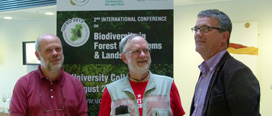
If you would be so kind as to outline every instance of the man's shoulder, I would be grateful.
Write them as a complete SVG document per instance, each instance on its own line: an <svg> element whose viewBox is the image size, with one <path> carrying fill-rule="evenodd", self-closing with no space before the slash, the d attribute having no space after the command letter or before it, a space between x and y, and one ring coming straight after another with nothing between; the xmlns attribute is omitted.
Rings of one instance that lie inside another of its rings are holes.
<svg viewBox="0 0 272 116"><path fill-rule="evenodd" d="M232 56L227 52L226 52L222 58L219 63L219 65L222 64L224 64L224 66L230 66L234 67L239 66L243 66L248 67L246 65Z"/></svg>
<svg viewBox="0 0 272 116"><path fill-rule="evenodd" d="M31 86L33 86L37 83L40 81L38 81L40 77L38 72L39 71L35 70L33 71L32 71L26 74L18 79L15 85L15 89L17 87L26 89Z"/></svg>
<svg viewBox="0 0 272 116"><path fill-rule="evenodd" d="M171 87L172 84L174 80L173 78L165 75L153 74L151 72L150 77L150 83L155 84L157 86L163 87L168 86L166 87Z"/></svg>
<svg viewBox="0 0 272 116"><path fill-rule="evenodd" d="M30 81L37 78L38 76L39 78L39 74L37 70L33 70L35 71L32 71L24 75L17 80L20 81L24 81L22 80L26 81Z"/></svg>
<svg viewBox="0 0 272 116"><path fill-rule="evenodd" d="M150 73L150 76L154 77L156 79L163 80L167 80L172 81L174 79L172 77L164 75L156 74Z"/></svg>
<svg viewBox="0 0 272 116"><path fill-rule="evenodd" d="M235 68L239 68L244 67L248 68L244 63L238 60L233 57L230 57L230 58L226 60L225 65L227 67L229 67L233 69Z"/></svg>
<svg viewBox="0 0 272 116"><path fill-rule="evenodd" d="M242 62L232 57L231 57L227 59L222 66L218 67L221 71L219 72L224 72L221 74L227 75L231 75L238 72L241 73L247 73L249 75L254 75L249 67ZM226 75L225 77L227 77Z"/></svg>

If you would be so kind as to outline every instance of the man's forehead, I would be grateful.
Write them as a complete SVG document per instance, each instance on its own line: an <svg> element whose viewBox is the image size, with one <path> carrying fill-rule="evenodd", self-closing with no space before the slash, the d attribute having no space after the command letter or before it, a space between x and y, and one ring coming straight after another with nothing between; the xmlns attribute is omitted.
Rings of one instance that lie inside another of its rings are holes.
<svg viewBox="0 0 272 116"><path fill-rule="evenodd" d="M40 47L44 47L55 46L61 46L61 42L57 39L42 39L40 42Z"/></svg>
<svg viewBox="0 0 272 116"><path fill-rule="evenodd" d="M125 47L125 49L139 46L144 46L142 45L148 44L146 40L142 37L141 36L137 36L133 38L128 41L127 42L125 45L124 49Z"/></svg>
<svg viewBox="0 0 272 116"><path fill-rule="evenodd" d="M218 25L218 21L217 18L211 17L200 17L197 19L196 26L203 26L207 25L208 26L212 25L213 26Z"/></svg>

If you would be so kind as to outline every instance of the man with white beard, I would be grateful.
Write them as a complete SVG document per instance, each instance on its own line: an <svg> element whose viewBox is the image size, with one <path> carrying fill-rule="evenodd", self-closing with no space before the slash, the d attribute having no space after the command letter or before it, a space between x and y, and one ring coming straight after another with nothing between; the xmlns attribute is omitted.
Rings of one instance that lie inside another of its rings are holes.
<svg viewBox="0 0 272 116"><path fill-rule="evenodd" d="M128 76L107 85L102 97L100 108L99 116L119 115L142 116L181 116L185 114L185 113L182 107L180 98L178 90L172 78L166 76L154 74L149 71L149 69L151 62L151 58L147 42L141 35L137 34L129 34L120 41L119 46L121 57L124 63L127 64L129 72L128 71Z"/></svg>

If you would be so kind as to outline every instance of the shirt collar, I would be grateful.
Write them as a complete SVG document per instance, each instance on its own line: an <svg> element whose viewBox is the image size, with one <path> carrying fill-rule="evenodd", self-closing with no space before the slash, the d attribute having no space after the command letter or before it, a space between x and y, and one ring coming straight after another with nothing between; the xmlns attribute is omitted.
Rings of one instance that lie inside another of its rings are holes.
<svg viewBox="0 0 272 116"><path fill-rule="evenodd" d="M147 86L145 91L148 91L150 89L155 88L156 84L155 81L154 77L155 78L153 73L150 71L149 70L149 75L148 86ZM133 93L133 89L132 91L130 83L128 76L129 74L123 79L125 79L124 84L123 91L131 91L129 92Z"/></svg>
<svg viewBox="0 0 272 116"><path fill-rule="evenodd" d="M206 73L208 71L212 71L218 63L223 56L227 51L228 50L224 50L220 52L215 55L206 61L204 61L199 65L199 69L200 69L202 73Z"/></svg>
<svg viewBox="0 0 272 116"><path fill-rule="evenodd" d="M63 83L65 79L64 77L66 76L63 76L64 72L63 68L61 68L61 73L60 78L59 78L54 82L59 82L62 86L63 84ZM42 80L47 79L47 77L43 75L40 64L38 67L38 72L40 76L40 77Z"/></svg>

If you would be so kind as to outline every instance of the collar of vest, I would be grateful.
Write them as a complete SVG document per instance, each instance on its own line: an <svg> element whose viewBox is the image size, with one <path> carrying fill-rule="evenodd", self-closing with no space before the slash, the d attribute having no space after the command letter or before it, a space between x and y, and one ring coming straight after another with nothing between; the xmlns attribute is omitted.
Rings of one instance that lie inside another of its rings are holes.
<svg viewBox="0 0 272 116"><path fill-rule="evenodd" d="M150 78L149 78L147 86L145 92L150 90L156 87L156 83L154 78L157 78L153 76L155 75L150 71L149 70L149 74ZM122 89L123 91L127 91L133 93L134 93L131 87L128 76L128 74L125 78L123 85L124 85Z"/></svg>

